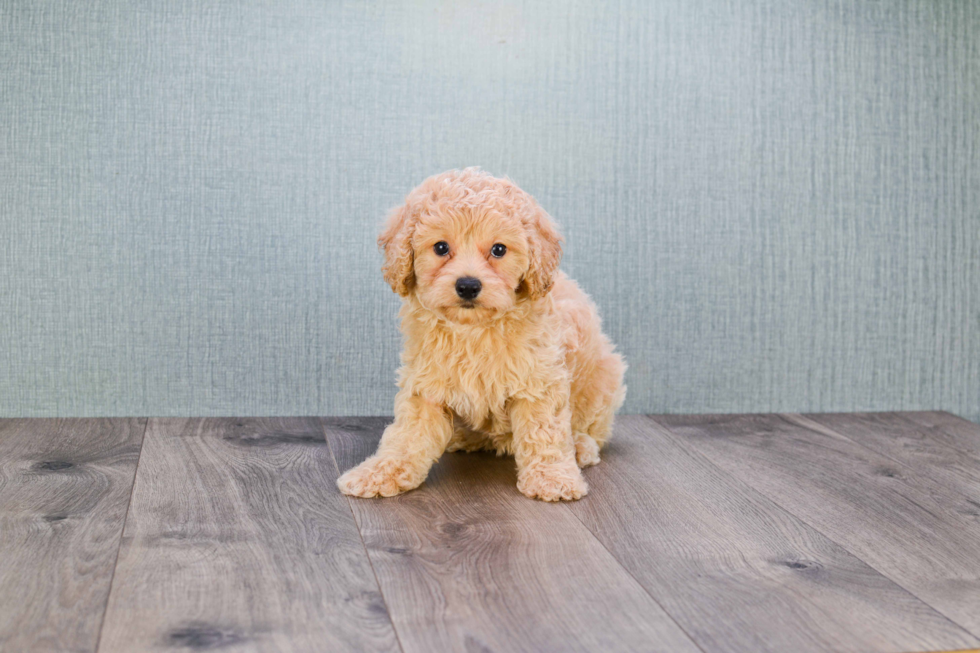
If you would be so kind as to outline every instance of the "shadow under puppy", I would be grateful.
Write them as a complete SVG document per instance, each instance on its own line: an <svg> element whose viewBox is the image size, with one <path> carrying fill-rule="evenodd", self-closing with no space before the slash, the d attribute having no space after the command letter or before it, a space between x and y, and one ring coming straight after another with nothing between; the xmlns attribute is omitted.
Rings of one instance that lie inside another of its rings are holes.
<svg viewBox="0 0 980 653"><path fill-rule="evenodd" d="M403 299L400 316L404 342L394 409L395 421L386 428L376 453L337 479L341 492L361 497L390 496L418 487L442 452L488 450L516 456L519 490L528 497L551 501L579 499L588 492L580 468L599 463L599 450L610 435L614 416L625 398L624 361L603 333L595 305L578 285L558 270L562 240L551 219L533 198L507 179L496 178L474 167L431 176L407 196L404 205L394 209L378 241L385 254L384 278Z"/></svg>

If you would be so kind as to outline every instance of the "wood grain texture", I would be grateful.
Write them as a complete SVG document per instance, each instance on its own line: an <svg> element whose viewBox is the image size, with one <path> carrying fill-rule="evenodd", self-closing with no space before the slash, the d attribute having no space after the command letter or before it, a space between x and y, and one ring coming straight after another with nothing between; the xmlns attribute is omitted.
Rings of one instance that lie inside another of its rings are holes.
<svg viewBox="0 0 980 653"><path fill-rule="evenodd" d="M152 650L217 649L224 651L268 651L398 650L396 640L347 503L335 490L336 468L316 419L150 419L99 648L107 653Z"/></svg>
<svg viewBox="0 0 980 653"><path fill-rule="evenodd" d="M564 506L528 500L517 491L514 460L485 454L454 453L443 456L423 486L402 496L386 499L349 499L405 652L444 650L489 651L576 651L591 650L698 651L695 645ZM326 433L340 469L350 468L373 451L388 420L383 418L323 419Z"/></svg>
<svg viewBox="0 0 980 653"><path fill-rule="evenodd" d="M933 411L918 411L914 412L900 412L896 414L917 424L924 428L928 437L943 443L947 446L962 452L975 460L980 460L980 425L947 412Z"/></svg>
<svg viewBox="0 0 980 653"><path fill-rule="evenodd" d="M0 651L95 650L137 464L145 419L27 419L0 420Z"/></svg>
<svg viewBox="0 0 980 653"><path fill-rule="evenodd" d="M951 414L945 418L939 413L926 413L920 418L925 424L915 420L914 413L907 413L910 417L894 413L859 413L855 414L819 414L802 416L798 419L822 425L915 471L920 479L923 487L943 508L951 524L966 520L967 526L977 533L980 526L980 426L963 421L969 427L963 428ZM941 425L947 425L952 434L946 432Z"/></svg>
<svg viewBox="0 0 980 653"><path fill-rule="evenodd" d="M954 648L980 644L979 640L832 541L751 488L723 472L660 425L642 416L619 416L615 436L603 455L603 463L587 473L592 491L587 499L567 506L705 651L892 651Z"/></svg>
<svg viewBox="0 0 980 653"><path fill-rule="evenodd" d="M929 492L934 486L925 476L824 427L809 425L797 416L758 415L718 416L659 416L655 418L719 467L743 481L835 541L976 636L980 636L980 532L966 521L953 521L942 498Z"/></svg>

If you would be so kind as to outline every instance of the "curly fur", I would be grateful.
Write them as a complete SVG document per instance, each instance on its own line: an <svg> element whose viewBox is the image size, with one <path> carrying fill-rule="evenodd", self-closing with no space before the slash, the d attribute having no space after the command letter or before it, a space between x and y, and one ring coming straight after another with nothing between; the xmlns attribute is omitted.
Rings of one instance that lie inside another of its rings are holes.
<svg viewBox="0 0 980 653"><path fill-rule="evenodd" d="M392 289L404 298L400 315L404 341L395 406L395 421L385 429L377 453L341 476L337 485L346 494L365 497L390 496L418 487L442 452L488 450L516 456L519 490L529 497L550 501L579 499L588 491L580 468L599 463L599 451L611 433L614 416L625 398L624 362L602 330L595 305L577 284L558 270L562 239L550 217L533 198L507 179L496 178L474 167L433 176L409 193L404 204L392 211L378 241L385 255L383 274ZM455 294L456 278L474 276L482 282L482 290L472 305ZM432 246L442 240L450 245L450 254L438 257ZM488 253L495 242L506 245L507 253L498 259Z"/></svg>

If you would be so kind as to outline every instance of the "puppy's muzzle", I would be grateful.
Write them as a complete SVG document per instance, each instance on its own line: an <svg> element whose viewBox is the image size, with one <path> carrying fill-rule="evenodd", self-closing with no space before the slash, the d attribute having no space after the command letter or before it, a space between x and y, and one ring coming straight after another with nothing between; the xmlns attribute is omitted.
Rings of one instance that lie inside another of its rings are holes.
<svg viewBox="0 0 980 653"><path fill-rule="evenodd" d="M475 299L479 294L482 288L482 284L479 279L472 277L464 277L457 279L455 285L455 289L458 296L464 300L471 301Z"/></svg>

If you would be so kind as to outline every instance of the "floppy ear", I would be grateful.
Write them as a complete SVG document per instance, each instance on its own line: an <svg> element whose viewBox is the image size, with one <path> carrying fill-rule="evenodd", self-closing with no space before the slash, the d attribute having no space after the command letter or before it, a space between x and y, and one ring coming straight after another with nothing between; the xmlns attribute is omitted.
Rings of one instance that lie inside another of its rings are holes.
<svg viewBox="0 0 980 653"><path fill-rule="evenodd" d="M406 204L391 210L385 227L378 238L378 245L384 251L385 260L382 268L385 281L390 285L393 291L404 297L409 294L415 283L414 268L414 253L411 241L414 230L415 222Z"/></svg>
<svg viewBox="0 0 980 653"><path fill-rule="evenodd" d="M529 267L523 279L525 289L529 297L533 299L543 296L549 291L553 283L559 264L562 252L562 238L549 215L539 207L535 206L533 212L525 223L529 241Z"/></svg>

